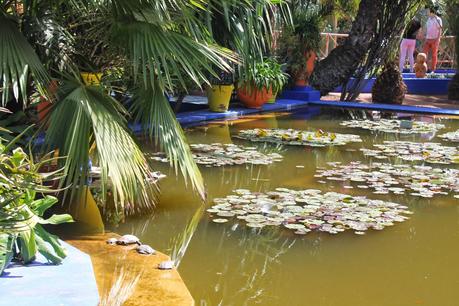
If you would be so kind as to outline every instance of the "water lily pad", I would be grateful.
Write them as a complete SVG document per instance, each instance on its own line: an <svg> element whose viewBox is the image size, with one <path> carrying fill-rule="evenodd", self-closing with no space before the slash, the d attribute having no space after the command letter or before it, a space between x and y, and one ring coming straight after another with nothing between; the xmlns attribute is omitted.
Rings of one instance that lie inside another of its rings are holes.
<svg viewBox="0 0 459 306"><path fill-rule="evenodd" d="M444 168L434 168L429 166L407 165L394 165L386 163L373 163L370 165L366 165L359 162L352 162L346 165L335 165L330 169L321 169L319 172L330 177L338 179L337 181L352 181L353 177L357 176L366 182L369 185L357 185L358 188L373 188L375 194L383 194L392 193L402 195L408 193L413 196L429 198L439 195L444 195L451 191L459 190L459 170Z"/></svg>
<svg viewBox="0 0 459 306"><path fill-rule="evenodd" d="M424 142L426 143L420 143L404 141L383 141L385 143L373 145L377 148L376 150L363 148L361 150L365 156L373 157L378 156L395 157L407 161L423 161L434 164L448 164L459 163L459 152L456 147L444 146L438 143Z"/></svg>
<svg viewBox="0 0 459 306"><path fill-rule="evenodd" d="M213 219L212 221L216 223L224 223L228 222L228 219L219 218L217 219Z"/></svg>
<svg viewBox="0 0 459 306"><path fill-rule="evenodd" d="M404 221L408 219L407 215L411 213L406 206L395 203L369 199L365 197L352 196L335 192L329 192L323 193L319 190L308 189L304 190L292 190L285 188L278 188L277 190L266 193L254 193L255 199L249 204L244 205L241 211L241 204L231 204L232 210L223 212L227 217L231 214L236 215L237 220L244 220L247 227L261 228L265 226L282 226L289 229L301 232L318 231L334 234L338 234L347 230L353 230L357 232L362 232L372 229L380 230L388 226L392 226L396 223ZM231 195L226 198L230 203L242 197ZM249 213L245 215L240 215L236 213L247 213L247 209L261 211L257 213ZM270 210L262 209L263 206L269 206Z"/></svg>
<svg viewBox="0 0 459 306"><path fill-rule="evenodd" d="M238 138L249 140L255 142L259 142L278 143L290 145L299 145L304 146L319 147L341 145L354 142L362 142L360 136L349 134L341 134L326 132L319 130L314 132L290 129L254 129L250 130L241 130L238 134Z"/></svg>
<svg viewBox="0 0 459 306"><path fill-rule="evenodd" d="M235 213L233 212L225 211L221 211L217 213L217 216L222 217L234 217L235 215Z"/></svg>
<svg viewBox="0 0 459 306"><path fill-rule="evenodd" d="M439 124L431 123L420 121L412 121L392 119L381 119L376 121L370 120L354 120L344 121L340 123L340 125L353 128L359 128L374 131L387 133L410 134L419 134L434 133L441 129L445 128L444 124Z"/></svg>
<svg viewBox="0 0 459 306"><path fill-rule="evenodd" d="M447 141L452 142L459 142L459 130L455 130L457 131L448 132L438 136L439 137Z"/></svg>
<svg viewBox="0 0 459 306"><path fill-rule="evenodd" d="M284 227L289 229L300 230L298 229L303 229L306 227L302 224L284 224Z"/></svg>
<svg viewBox="0 0 459 306"><path fill-rule="evenodd" d="M246 226L252 228L263 228L265 225L261 223L247 223Z"/></svg>
<svg viewBox="0 0 459 306"><path fill-rule="evenodd" d="M283 157L277 153L263 153L258 151L252 147L247 147L230 144L212 143L214 144L191 144L191 150L196 163L209 167L217 167L239 165L245 164L262 165L268 165L277 162L282 161ZM153 160L163 162L169 162L164 152L157 152L159 153L150 154L150 158ZM240 189L241 194L245 194L248 190Z"/></svg>

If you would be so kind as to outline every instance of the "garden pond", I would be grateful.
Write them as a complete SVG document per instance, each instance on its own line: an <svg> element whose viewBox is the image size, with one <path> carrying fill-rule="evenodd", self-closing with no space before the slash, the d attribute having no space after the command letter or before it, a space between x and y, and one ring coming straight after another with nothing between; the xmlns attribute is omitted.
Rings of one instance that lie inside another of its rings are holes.
<svg viewBox="0 0 459 306"><path fill-rule="evenodd" d="M455 305L459 299L459 193L455 133L441 138L437 136L459 130L459 119L416 115L410 118L424 123L412 124L403 120L401 129L397 130L398 123L383 121L380 127L370 122L363 121L360 128L356 119L371 119L370 113L324 109L309 109L288 113L255 115L186 129L186 134L201 158L200 168L206 183L208 200L204 209L199 199L161 158L152 158L155 168L168 175L161 183L161 196L154 215L130 219L113 230L119 233L131 233L166 254L177 254L180 259L179 271L198 305ZM244 155L243 145L250 156L255 150L270 159L265 162L220 162L202 155L213 148L224 155L225 150ZM248 209L245 205L254 199L261 207ZM341 145L329 145L339 139ZM144 145L155 157L154 150ZM406 124L412 133L403 129ZM215 143L237 145L224 146Z"/></svg>

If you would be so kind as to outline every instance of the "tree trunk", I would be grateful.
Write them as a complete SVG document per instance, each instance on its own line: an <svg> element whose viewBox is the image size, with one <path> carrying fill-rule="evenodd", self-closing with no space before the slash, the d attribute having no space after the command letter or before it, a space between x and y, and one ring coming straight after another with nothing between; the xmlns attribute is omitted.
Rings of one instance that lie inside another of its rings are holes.
<svg viewBox="0 0 459 306"><path fill-rule="evenodd" d="M311 77L310 81L311 85L321 91L322 94L326 94L341 85L346 84L366 55L375 34L377 27L378 15L381 9L381 4L382 0L362 0L359 6L359 10L349 35L344 44L331 51L328 57L318 63Z"/></svg>
<svg viewBox="0 0 459 306"><path fill-rule="evenodd" d="M405 27L422 3L417 0L362 0L359 7L359 11L353 24L352 29L344 45L332 51L323 62L318 64L310 84L320 90L322 94L326 94L338 86L343 85L343 91L341 100L351 101L356 99L369 78L373 77L381 65L398 52L400 37ZM355 80L348 88L347 83L354 76Z"/></svg>
<svg viewBox="0 0 459 306"><path fill-rule="evenodd" d="M180 110L183 103L184 99L186 96L186 94L182 93L180 93L177 98L174 109L174 113L178 113Z"/></svg>
<svg viewBox="0 0 459 306"><path fill-rule="evenodd" d="M403 101L407 92L407 87L403 80L402 76L397 63L393 61L386 63L382 72L376 79L375 83L372 89L372 101L376 103L393 104L403 104Z"/></svg>
<svg viewBox="0 0 459 306"><path fill-rule="evenodd" d="M449 85L448 92L448 99L453 100L459 100L459 73L456 73ZM459 67L458 68L459 70Z"/></svg>

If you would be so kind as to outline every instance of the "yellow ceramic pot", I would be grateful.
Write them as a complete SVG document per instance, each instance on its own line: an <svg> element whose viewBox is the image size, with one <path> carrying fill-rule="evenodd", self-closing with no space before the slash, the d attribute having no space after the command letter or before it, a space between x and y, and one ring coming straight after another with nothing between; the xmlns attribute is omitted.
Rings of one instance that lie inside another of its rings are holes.
<svg viewBox="0 0 459 306"><path fill-rule="evenodd" d="M233 85L213 85L207 88L208 106L209 104L210 111L215 112L225 112L228 110L229 104L234 87Z"/></svg>
<svg viewBox="0 0 459 306"><path fill-rule="evenodd" d="M95 73L85 72L81 72L81 76L85 84L89 86L96 86L100 85L100 82L103 74L101 73Z"/></svg>

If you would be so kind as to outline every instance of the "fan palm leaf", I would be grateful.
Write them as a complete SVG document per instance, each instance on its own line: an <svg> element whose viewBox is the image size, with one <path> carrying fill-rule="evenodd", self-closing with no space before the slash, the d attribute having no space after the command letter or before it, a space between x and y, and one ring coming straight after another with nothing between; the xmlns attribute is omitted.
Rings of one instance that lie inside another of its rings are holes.
<svg viewBox="0 0 459 306"><path fill-rule="evenodd" d="M135 120L142 123L151 139L155 139L156 143L160 145L169 158L171 164L176 170L179 169L184 177L190 179L192 185L199 193L202 199L206 197L203 180L200 172L192 156L190 149L180 125L177 121L174 114L164 93L159 84L155 84L155 87L142 87L138 90L131 110L136 114Z"/></svg>
<svg viewBox="0 0 459 306"><path fill-rule="evenodd" d="M2 90L2 97L1 101L3 106L10 100L10 90L12 89L14 98L23 102L24 106L27 105L27 89L29 82L29 70L32 75L36 86L40 93L45 95L50 79L47 72L36 53L23 35L19 30L13 19L0 11L0 79L0 83Z"/></svg>
<svg viewBox="0 0 459 306"><path fill-rule="evenodd" d="M133 203L139 203L138 211L151 208L154 202L157 188L152 182L150 169L142 152L127 128L123 115L125 111L121 104L104 92L102 88L87 86L75 80L67 80L62 86L59 92L59 100L52 109L46 141L50 146L59 149L60 155L67 156L65 163L65 170L66 178L63 184L71 185L73 192L87 183L89 168L89 149L94 145L96 149L96 157L101 169L102 195L106 195L107 187L111 185L115 202L122 206L117 208L131 212Z"/></svg>
<svg viewBox="0 0 459 306"><path fill-rule="evenodd" d="M231 53L220 48L194 40L181 33L165 28L161 25L144 22L134 21L129 22L115 22L112 28L112 33L113 41L125 50L128 57L131 61L133 69L134 76L140 75L143 76L143 87L149 86L153 87L155 83L159 84L161 88L166 89L173 90L175 84L172 80L173 76L177 77L180 85L184 88L186 88L184 77L180 72L184 72L186 76L195 82L199 87L202 83L207 82L206 73L213 73L212 64L227 71L232 70L223 59L228 58L235 60Z"/></svg>
<svg viewBox="0 0 459 306"><path fill-rule="evenodd" d="M177 87L187 89L186 80L190 79L199 86L203 83L207 83L206 75L213 74L213 66L229 71L231 69L224 59L236 60L229 52L219 48L199 42L186 35L160 25L146 22L135 21L130 23L121 22L115 23L112 29L112 35L114 39L126 52L133 66L133 76L140 76L143 80L135 80L139 89L132 110L136 116L136 120L142 122L148 135L162 145L176 170L177 166L185 178L189 178L193 187L198 191L201 197L205 197L204 187L201 175L193 159L184 135L166 98L164 93L173 91Z"/></svg>

